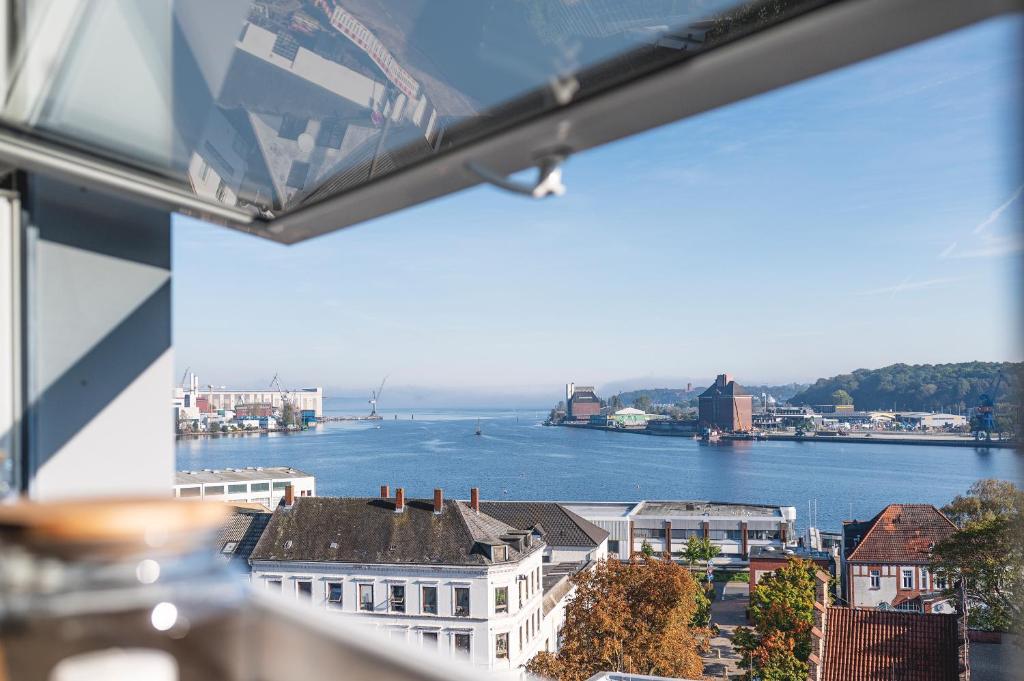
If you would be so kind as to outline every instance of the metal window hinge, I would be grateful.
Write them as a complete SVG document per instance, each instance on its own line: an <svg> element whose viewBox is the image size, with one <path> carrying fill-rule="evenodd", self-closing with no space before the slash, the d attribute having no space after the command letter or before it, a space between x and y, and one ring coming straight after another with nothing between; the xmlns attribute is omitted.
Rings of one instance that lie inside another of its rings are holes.
<svg viewBox="0 0 1024 681"><path fill-rule="evenodd" d="M560 151L546 154L540 157L537 162L538 177L535 183L531 185L511 180L473 160L466 163L466 168L485 182L508 191L534 197L539 199L550 195L559 196L565 194L566 188L562 181L561 166L568 157L568 152Z"/></svg>

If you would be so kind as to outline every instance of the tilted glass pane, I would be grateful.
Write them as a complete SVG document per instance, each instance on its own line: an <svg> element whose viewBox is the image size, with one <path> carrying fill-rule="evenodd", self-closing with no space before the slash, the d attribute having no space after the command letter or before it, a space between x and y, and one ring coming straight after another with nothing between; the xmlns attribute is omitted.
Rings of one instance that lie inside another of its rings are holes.
<svg viewBox="0 0 1024 681"><path fill-rule="evenodd" d="M740 5L739 0L650 0L640 3L609 0L511 1L498 3L359 0L158 0L63 1L21 0L22 20L2 113L4 124L131 166L216 203L226 204L271 219L589 95L793 13L811 0L784 0Z"/></svg>

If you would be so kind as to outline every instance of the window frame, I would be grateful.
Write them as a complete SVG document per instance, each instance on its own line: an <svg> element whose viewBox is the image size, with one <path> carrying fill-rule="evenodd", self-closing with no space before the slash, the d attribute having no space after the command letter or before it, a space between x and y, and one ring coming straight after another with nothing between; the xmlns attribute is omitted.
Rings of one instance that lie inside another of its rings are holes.
<svg viewBox="0 0 1024 681"><path fill-rule="evenodd" d="M426 615L437 616L439 613L438 585L420 585L420 614ZM425 596L427 590L433 590L433 610L431 611L427 609L428 600Z"/></svg>
<svg viewBox="0 0 1024 681"><path fill-rule="evenodd" d="M901 579L900 583L903 590L910 590L914 589L914 574L915 570L912 568L901 568L900 575ZM909 579L909 586L908 582Z"/></svg>
<svg viewBox="0 0 1024 681"><path fill-rule="evenodd" d="M509 640L509 636L508 632L503 632L495 634L495 659L510 659Z"/></svg>
<svg viewBox="0 0 1024 681"><path fill-rule="evenodd" d="M375 612L375 605L374 584L372 583L363 582L358 584L357 595L357 608L359 612ZM364 607L365 603L364 594L368 592L369 594L369 608Z"/></svg>
<svg viewBox="0 0 1024 681"><path fill-rule="evenodd" d="M869 588L872 590L879 590L881 587L881 569L869 569Z"/></svg>
<svg viewBox="0 0 1024 681"><path fill-rule="evenodd" d="M392 583L388 585L388 613L405 614L407 611L407 589L405 583ZM400 599L396 599L395 594L395 589L401 589L402 594Z"/></svg>
<svg viewBox="0 0 1024 681"><path fill-rule="evenodd" d="M508 585L504 586L494 587L494 593L495 613L500 614L509 613L508 590ZM499 594L504 593L504 602L503 604L499 602Z"/></svg>
<svg viewBox="0 0 1024 681"><path fill-rule="evenodd" d="M454 586L452 593L452 608L453 616L458 617L469 617L471 613L471 596L470 587L466 586ZM466 598L466 604L464 612L460 612L459 599L460 592L465 592Z"/></svg>
<svg viewBox="0 0 1024 681"><path fill-rule="evenodd" d="M325 583L325 601L329 607L342 608L344 604L344 582L330 580ZM337 586L337 599L332 599L332 587Z"/></svg>

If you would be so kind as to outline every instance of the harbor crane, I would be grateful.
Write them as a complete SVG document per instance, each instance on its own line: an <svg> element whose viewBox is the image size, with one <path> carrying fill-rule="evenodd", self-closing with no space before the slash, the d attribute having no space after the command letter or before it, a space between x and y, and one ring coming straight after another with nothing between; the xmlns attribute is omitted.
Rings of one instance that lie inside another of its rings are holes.
<svg viewBox="0 0 1024 681"><path fill-rule="evenodd" d="M279 378L279 374L275 373L270 384L270 388L275 389L279 392L281 399L282 406L281 411L282 418L288 427L294 425L295 414L290 401L290 392L283 387Z"/></svg>
<svg viewBox="0 0 1024 681"><path fill-rule="evenodd" d="M378 419L382 418L377 413L376 407L381 395L388 376L386 375L382 380L380 386L376 391L372 391L370 400L368 401L371 406L371 411L369 417L371 419Z"/></svg>

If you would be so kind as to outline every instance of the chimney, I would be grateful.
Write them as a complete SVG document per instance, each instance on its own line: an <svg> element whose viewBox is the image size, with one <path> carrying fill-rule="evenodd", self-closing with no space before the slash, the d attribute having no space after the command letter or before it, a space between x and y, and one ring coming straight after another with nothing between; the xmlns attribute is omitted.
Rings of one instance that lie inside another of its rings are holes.
<svg viewBox="0 0 1024 681"><path fill-rule="evenodd" d="M286 485L284 492L284 503L286 507L291 507L294 503L294 485L290 483Z"/></svg>
<svg viewBox="0 0 1024 681"><path fill-rule="evenodd" d="M380 486L380 499L386 499L390 498L390 486L386 484Z"/></svg>
<svg viewBox="0 0 1024 681"><path fill-rule="evenodd" d="M435 488L434 493L434 513L439 515L442 511L443 505L443 490L439 488Z"/></svg>
<svg viewBox="0 0 1024 681"><path fill-rule="evenodd" d="M958 647L958 681L970 681L971 675L969 660L969 649L970 645L968 623L969 605L967 599L964 579L960 579L953 585L956 592L956 616Z"/></svg>
<svg viewBox="0 0 1024 681"><path fill-rule="evenodd" d="M404 512L405 502L405 497L404 488L399 487L396 491L395 500L395 512L398 513Z"/></svg>
<svg viewBox="0 0 1024 681"><path fill-rule="evenodd" d="M473 510L479 513L479 490L476 486L471 489L471 496L470 505Z"/></svg>
<svg viewBox="0 0 1024 681"><path fill-rule="evenodd" d="M816 575L813 619L814 623L811 630L811 653L807 661L808 665L808 681L820 681L823 677L822 662L824 658L826 640L828 608L828 587L831 576L826 572L819 570Z"/></svg>

